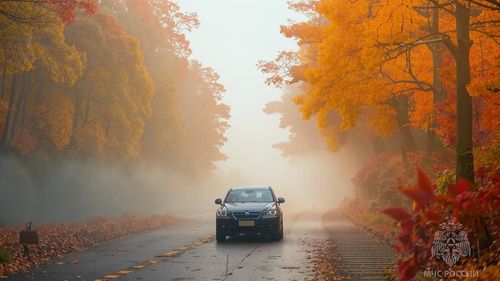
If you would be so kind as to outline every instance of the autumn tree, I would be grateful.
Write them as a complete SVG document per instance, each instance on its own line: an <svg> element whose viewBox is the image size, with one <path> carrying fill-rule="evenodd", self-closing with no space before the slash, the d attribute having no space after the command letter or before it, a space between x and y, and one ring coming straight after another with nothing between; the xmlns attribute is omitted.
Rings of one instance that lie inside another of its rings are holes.
<svg viewBox="0 0 500 281"><path fill-rule="evenodd" d="M187 76L179 83L179 110L186 132L186 141L189 149L185 156L190 158L197 174L204 175L208 171L212 171L215 167L214 162L226 160L228 157L221 152L222 147L227 140L224 134L229 125L227 121L230 115L230 107L222 102L223 95L225 92L225 88L219 81L219 76L212 68L203 66L199 61L192 61L189 66Z"/></svg>
<svg viewBox="0 0 500 281"><path fill-rule="evenodd" d="M456 74L455 83L456 97L456 176L474 182L473 139L472 127L473 117L473 111L472 98L469 92L468 88L471 83L471 71L470 52L473 45L471 38L471 29L483 34L486 34L488 38L495 40L499 33L495 33L495 26L499 23L498 16L500 9L500 2L496 1L453 1L451 5L436 4L436 8L438 7L451 15L455 20L454 28L455 32L455 41L454 43L450 34L444 33L442 37L443 43L448 49L455 59ZM473 23L471 23L471 13L475 10L484 13ZM493 71L498 72L498 64Z"/></svg>
<svg viewBox="0 0 500 281"><path fill-rule="evenodd" d="M455 75L449 76L444 75L453 64L442 64L449 55L454 56L460 52L454 50L468 38L458 39L462 29L456 21L461 12L464 4L469 14L471 10L478 14L474 23L467 24L477 31L481 56L475 57L477 82L471 84L486 89L495 89L493 76L498 67L494 63L494 52L485 52L484 48L498 48L493 45L498 15L494 3L486 4L452 2L443 4L431 1L419 1L409 4L399 1L376 2L372 1L334 1L325 0L291 2L291 8L305 14L309 19L304 22L291 24L282 28L283 35L296 39L300 48L299 52L281 52L274 61L258 63L261 70L270 75L267 82L273 84L292 83L303 81L309 85L303 95L295 99L305 117L317 116L320 128L327 128L329 112L336 111L342 117L341 130L350 130L365 120L382 136L391 136L397 126L404 150L413 150L417 147L411 131L414 126L428 131L426 150L429 156L432 152L434 132L440 132L441 111L436 111L445 98L445 89L448 97L456 90L459 97L459 88L467 90L470 78L464 77L463 62L471 59L462 57L457 65ZM472 145L472 132L468 129L471 125L467 115L458 109L461 105L469 109L467 99L457 98L457 119L467 121L469 125L457 125L457 175L472 180L472 146L463 154L464 146ZM470 137L470 141L465 141L465 135Z"/></svg>
<svg viewBox="0 0 500 281"><path fill-rule="evenodd" d="M318 124L327 140L332 145L338 141L337 130L345 131L352 129L360 118L369 122L381 137L391 135L398 123L402 135L403 143L408 149L414 149L415 145L408 122L408 106L401 87L387 87L392 83L378 77L381 63L373 53L373 49L365 47L364 22L368 20L367 9L355 7L356 3L345 1L336 2L326 1L305 1L292 3L291 8L306 14L310 18L306 22L290 24L281 28L283 34L288 37L297 39L300 51L294 55L288 52L281 53L274 62L261 62L259 66L266 73L272 74L267 81L273 83L279 82L292 83L304 80L309 86L303 95L295 99L306 119L316 115ZM328 122L332 111L336 111L343 121L337 126ZM360 99L359 93L370 94L370 98ZM352 10L349 16L338 16L346 10Z"/></svg>
<svg viewBox="0 0 500 281"><path fill-rule="evenodd" d="M68 40L87 55L87 67L84 74L74 87L66 89L66 93L72 97L75 108L75 113L73 117L73 129L71 135L71 141L67 151L74 154L80 154L92 151L97 154L101 153L108 159L127 159L140 156L141 150L141 140L146 120L152 115L151 102L153 95L153 86L149 73L143 63L143 54L137 40L125 33L114 18L105 14L99 14L95 16L79 19L66 30Z"/></svg>
<svg viewBox="0 0 500 281"><path fill-rule="evenodd" d="M151 118L147 121L143 138L143 155L146 160L160 163L166 167L191 173L199 171L209 171L214 167L213 162L224 159L220 152L221 147L225 140L224 133L226 126L227 113L221 113L221 107L223 112L228 108L220 102L223 93L222 86L217 82L218 76L214 71L196 62L188 61L191 50L184 34L197 27L199 23L196 14L181 11L178 5L171 1L148 0L150 1L110 1L102 7L115 15L128 32L138 38L145 53L145 64L152 77L155 88L155 94L153 100L153 112ZM211 119L211 124L205 123Z"/></svg>
<svg viewBox="0 0 500 281"><path fill-rule="evenodd" d="M498 3L486 1L482 2L467 1L463 2L457 1L446 2L432 1L421 1L408 6L408 13L415 18L419 15L427 19L428 28L424 28L419 31L407 32L408 36L399 40L385 41L395 46L389 51L392 55L397 54L414 52L422 45L429 45L432 52L433 64L433 80L434 104L439 103L443 98L443 85L441 77L442 51L444 46L454 60L455 74L447 77L448 81L443 82L451 91L456 92L456 119L456 141L455 145L456 151L456 176L474 181L473 152L473 102L467 88L471 82L476 83L471 80L474 76L478 78L477 83L484 85L485 78L490 76L497 71L498 66L490 65L494 58L484 52L485 49L497 48L495 27L498 23ZM405 6L396 1L390 1L382 5L377 5L377 16L385 12L391 14L397 10L404 10ZM481 55L471 60L470 53L473 48L473 36L480 44L478 48ZM383 18L377 22L379 27L377 31L383 28L384 22ZM398 21L403 25L407 25L403 18ZM472 66L476 68L471 69L471 61L475 61ZM491 85L492 79L487 82Z"/></svg>
<svg viewBox="0 0 500 281"><path fill-rule="evenodd" d="M183 153L185 149L184 130L178 111L176 80L181 77L188 64L186 56L190 54L189 43L182 33L190 30L198 25L197 17L193 14L183 14L175 3L167 1L110 1L104 8L114 14L129 33L135 36L140 42L145 54L145 64L151 74L155 90L152 106L153 112L151 118L147 121L142 139L143 145L142 153L146 161L158 162L168 167L174 168L187 166ZM147 34L143 30L148 30Z"/></svg>
<svg viewBox="0 0 500 281"><path fill-rule="evenodd" d="M5 17L0 17L3 26L0 52L1 52L2 79L1 91L2 103L6 104L6 109L1 117L3 125L1 129L3 146L16 145L16 143L12 143L15 138L18 140L23 138L16 137L16 132L27 131L27 122L30 118L29 109L37 98L40 88L36 88L37 84L37 77L42 73L50 80L60 84L73 85L83 71L84 65L84 57L75 47L67 44L64 35L64 24L56 14L43 14L47 23L42 25L20 24ZM26 4L24 12L29 12L31 6Z"/></svg>
<svg viewBox="0 0 500 281"><path fill-rule="evenodd" d="M49 23L52 19L45 16L52 14L59 16L62 21L66 23L73 21L76 16L77 10L83 10L88 14L92 14L96 12L97 6L94 0L0 0L0 16L4 17L19 24L42 25Z"/></svg>
<svg viewBox="0 0 500 281"><path fill-rule="evenodd" d="M87 158L114 161L159 163L167 168L202 174L214 168L213 162L226 159L220 151L223 144L229 109L221 101L224 88L218 81L218 75L211 69L189 59L191 51L185 33L200 25L196 14L183 12L177 4L171 1L150 0L146 1L35 0L31 1L0 1L0 111L0 130L3 148L27 154L34 151L55 157ZM96 12L98 3L100 12Z"/></svg>

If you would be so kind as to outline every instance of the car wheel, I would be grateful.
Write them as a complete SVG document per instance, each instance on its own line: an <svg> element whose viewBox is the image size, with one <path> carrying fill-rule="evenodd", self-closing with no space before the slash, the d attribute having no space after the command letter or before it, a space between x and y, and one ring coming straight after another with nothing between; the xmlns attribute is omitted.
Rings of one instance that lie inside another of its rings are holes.
<svg viewBox="0 0 500 281"><path fill-rule="evenodd" d="M220 231L218 229L216 232L216 241L219 242L225 242L226 240L226 235Z"/></svg>
<svg viewBox="0 0 500 281"><path fill-rule="evenodd" d="M272 234L272 240L277 241L279 241L283 239L283 228L280 228L282 229L277 232Z"/></svg>

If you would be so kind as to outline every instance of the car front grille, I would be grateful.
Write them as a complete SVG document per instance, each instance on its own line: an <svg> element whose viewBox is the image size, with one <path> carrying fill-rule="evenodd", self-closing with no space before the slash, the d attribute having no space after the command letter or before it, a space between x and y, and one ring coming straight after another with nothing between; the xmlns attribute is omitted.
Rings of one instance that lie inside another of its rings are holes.
<svg viewBox="0 0 500 281"><path fill-rule="evenodd" d="M257 219L260 215L262 213L258 212L249 212L247 216L246 212L233 212L234 217L237 219Z"/></svg>

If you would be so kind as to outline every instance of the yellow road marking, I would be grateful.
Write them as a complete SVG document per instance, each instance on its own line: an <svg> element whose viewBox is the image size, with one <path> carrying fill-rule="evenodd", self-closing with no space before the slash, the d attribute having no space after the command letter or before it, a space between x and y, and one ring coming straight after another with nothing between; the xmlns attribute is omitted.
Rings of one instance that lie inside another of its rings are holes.
<svg viewBox="0 0 500 281"><path fill-rule="evenodd" d="M101 278L95 279L95 281L106 281L119 278L121 276L143 269L147 266L155 264L169 259L178 256L182 254L188 250L193 249L205 243L212 241L216 237L213 235L209 235L202 238L177 248L178 249L170 250L157 257L152 258L145 261L137 264L129 268L123 269L119 271L114 274L109 274Z"/></svg>

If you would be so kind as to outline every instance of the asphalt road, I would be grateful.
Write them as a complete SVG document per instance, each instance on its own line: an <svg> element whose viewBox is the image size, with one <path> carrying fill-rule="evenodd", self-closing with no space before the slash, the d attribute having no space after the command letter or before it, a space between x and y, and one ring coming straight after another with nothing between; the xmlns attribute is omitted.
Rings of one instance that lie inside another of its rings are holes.
<svg viewBox="0 0 500 281"><path fill-rule="evenodd" d="M395 262L396 253L387 243L375 237L371 236L350 221L340 215L336 217L328 219L323 221L323 226L330 235L336 247L335 254L340 257L342 262L337 265L337 271L343 272L345 276L349 276L350 280L382 281L387 280L384 276L384 270L391 267Z"/></svg>
<svg viewBox="0 0 500 281"><path fill-rule="evenodd" d="M214 222L210 220L183 224L170 228L137 235L113 241L58 259L54 263L30 269L30 271L12 276L7 280L111 280L117 278L121 280L304 280L313 275L307 251L306 240L326 235L321 226L321 216L304 214L285 220L285 237L282 241L274 242L265 237L243 237L229 240L224 243L216 243L213 236Z"/></svg>
<svg viewBox="0 0 500 281"><path fill-rule="evenodd" d="M315 252L318 248L323 248L327 240L334 242L334 248L331 252L336 261L332 268L344 280L383 280L383 269L394 261L394 252L389 246L371 237L365 232L341 216L322 220L323 213L307 212L299 215L285 217L285 235L283 241L275 242L265 237L240 237L231 239L223 243L216 243L214 237L214 220L210 219L182 224L166 229L140 234L109 242L59 259L50 264L31 269L27 272L11 276L7 280L42 280L46 281L71 280L93 280L100 281L117 279L134 281L139 280L260 280L322 280L314 270Z"/></svg>

